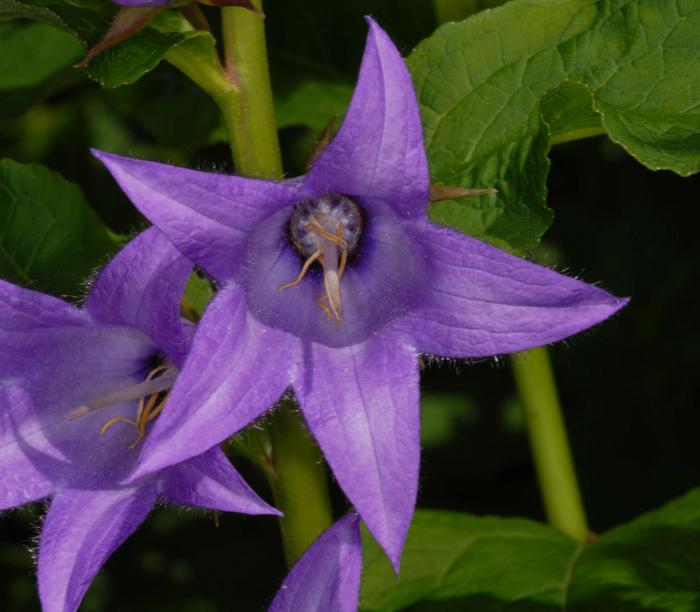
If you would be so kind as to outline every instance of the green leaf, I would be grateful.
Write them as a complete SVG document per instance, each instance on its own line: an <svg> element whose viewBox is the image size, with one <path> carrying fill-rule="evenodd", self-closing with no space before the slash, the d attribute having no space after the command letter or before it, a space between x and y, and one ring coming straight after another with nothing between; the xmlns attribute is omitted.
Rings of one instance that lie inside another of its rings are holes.
<svg viewBox="0 0 700 612"><path fill-rule="evenodd" d="M184 292L184 298L194 309L198 316L201 316L209 303L213 298L215 293L211 283L208 279L202 277L197 272L193 272L189 277Z"/></svg>
<svg viewBox="0 0 700 612"><path fill-rule="evenodd" d="M366 611L413 610L475 610L487 612L503 609L506 603L519 602L518 610L556 610L566 586L567 569L577 545L570 539L551 528L529 520L475 517L458 513L422 510L417 512L410 530L401 565L400 578L396 577L379 546L369 537L364 538L364 571L362 588L361 609Z"/></svg>
<svg viewBox="0 0 700 612"><path fill-rule="evenodd" d="M103 35L117 9L116 5L107 0L72 0L68 3L64 0L0 0L0 20L24 18L45 22L76 36L86 45L95 43Z"/></svg>
<svg viewBox="0 0 700 612"><path fill-rule="evenodd" d="M506 243L516 250L533 248L552 220L545 206L549 121L555 141L582 128L586 133L596 133L593 108L608 135L651 169L667 168L685 176L700 169L700 6L694 0L643 2L632 0L516 0L496 9L483 12L461 23L446 24L418 46L408 59L419 97L432 176L437 183L471 187L497 187L500 195L434 207L433 219L498 244Z"/></svg>
<svg viewBox="0 0 700 612"><path fill-rule="evenodd" d="M0 23L0 90L34 87L39 85L56 72L71 65L81 57L82 47L74 37L47 24L41 23Z"/></svg>
<svg viewBox="0 0 700 612"><path fill-rule="evenodd" d="M158 66L170 50L192 39L203 37L212 37L208 32L159 32L148 26L134 37L123 42L116 46L106 50L86 66L85 71L93 79L106 88L113 88L133 83Z"/></svg>
<svg viewBox="0 0 700 612"><path fill-rule="evenodd" d="M0 276L8 280L31 288L56 294L79 295L81 285L106 258L117 249L120 241L110 233L87 203L79 187L44 167L36 164L24 165L5 158L0 163Z"/></svg>
<svg viewBox="0 0 700 612"><path fill-rule="evenodd" d="M366 532L363 544L365 557L361 605L363 611L384 611L408 609L415 611L477 610L483 612L510 610L533 612L696 612L700 606L700 488L659 509L612 530L591 543L580 546L551 527L526 520L474 516L440 511L418 511L410 530L402 562L400 577L396 577L377 543Z"/></svg>
<svg viewBox="0 0 700 612"><path fill-rule="evenodd" d="M319 132L324 128L334 115L343 116L352 95L353 86L350 82L323 80L304 80L294 87L276 96L275 103L278 127L282 128L297 125L307 126Z"/></svg>
<svg viewBox="0 0 700 612"><path fill-rule="evenodd" d="M200 31L195 32L181 14L167 10L156 17L151 24L133 37L103 52L86 66L85 73L104 87L111 88L133 83L158 65L170 50L192 39L212 36L208 33ZM28 18L47 22L76 36L84 45L86 50L96 44L107 31L118 6L107 0L73 0L69 3L61 0L0 0L0 19Z"/></svg>
<svg viewBox="0 0 700 612"><path fill-rule="evenodd" d="M613 610L617 612L634 612L642 610L652 612L695 612L700 609L700 488L685 496L618 528L613 529L584 550L576 561L568 597L570 612L598 612L602 610Z"/></svg>
<svg viewBox="0 0 700 612"><path fill-rule="evenodd" d="M542 115L549 127L551 145L587 137L605 133L600 116L593 107L593 99L590 89L581 83L569 81L564 81L561 85L547 92L542 99Z"/></svg>

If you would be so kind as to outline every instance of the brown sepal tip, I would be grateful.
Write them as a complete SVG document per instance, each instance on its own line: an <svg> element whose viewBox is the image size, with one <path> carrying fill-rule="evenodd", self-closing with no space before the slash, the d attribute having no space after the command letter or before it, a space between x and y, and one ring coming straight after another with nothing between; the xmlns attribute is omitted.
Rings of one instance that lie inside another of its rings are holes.
<svg viewBox="0 0 700 612"><path fill-rule="evenodd" d="M433 203L470 197L476 197L486 195L492 195L498 193L498 190L494 188L465 188L452 186L436 185L431 185L430 190L430 202Z"/></svg>

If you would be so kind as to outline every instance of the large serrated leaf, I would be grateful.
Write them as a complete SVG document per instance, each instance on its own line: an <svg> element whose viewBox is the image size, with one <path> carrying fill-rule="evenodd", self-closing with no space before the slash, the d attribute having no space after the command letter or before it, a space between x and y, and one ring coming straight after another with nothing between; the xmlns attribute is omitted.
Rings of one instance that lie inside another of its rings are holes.
<svg viewBox="0 0 700 612"><path fill-rule="evenodd" d="M617 612L695 612L700 609L700 488L687 495L633 521L610 531L584 550L576 560L568 595L569 611L574 612L597 612L601 610L613 610Z"/></svg>
<svg viewBox="0 0 700 612"><path fill-rule="evenodd" d="M567 567L577 548L575 542L551 528L530 520L489 517L483 518L452 512L422 510L417 512L410 530L401 565L400 577L396 577L381 550L368 535L364 540L365 558L361 609L366 610L476 610L484 612L501 609L506 603L518 601L529 605L528 610L554 610L562 600L566 584Z"/></svg>
<svg viewBox="0 0 700 612"><path fill-rule="evenodd" d="M522 519L482 518L452 512L418 511L409 532L399 578L394 575L379 546L366 533L364 541L365 569L362 590L362 611L450 611L454 610L552 612L695 612L700 606L700 488L657 510L610 531L591 543L580 545L548 526Z"/></svg>
<svg viewBox="0 0 700 612"><path fill-rule="evenodd" d="M0 277L31 288L57 294L79 295L82 282L120 245L88 205L79 187L44 167L36 164L24 165L5 159L0 161Z"/></svg>
<svg viewBox="0 0 700 612"><path fill-rule="evenodd" d="M651 169L668 168L685 176L700 169L700 32L700 4L692 0L643 2L634 0L516 0L497 9L481 13L463 22L445 25L418 46L408 59L420 101L431 170L435 182L472 187L497 187L502 193L488 202L472 200L434 208L434 219L496 243L504 241L515 249L533 248L552 220L544 205L548 147L533 148L531 144L547 123L541 111L553 118L555 141L576 137L576 129L585 128L581 135L595 134L596 113L609 136ZM530 190L515 189L510 177L527 175ZM592 106L586 110L586 93L590 92ZM532 157L522 155L528 148Z"/></svg>

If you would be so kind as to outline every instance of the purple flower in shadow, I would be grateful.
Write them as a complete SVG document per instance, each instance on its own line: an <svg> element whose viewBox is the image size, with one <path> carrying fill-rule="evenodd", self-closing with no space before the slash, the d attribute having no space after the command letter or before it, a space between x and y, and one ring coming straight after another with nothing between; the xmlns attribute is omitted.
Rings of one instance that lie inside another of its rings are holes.
<svg viewBox="0 0 700 612"><path fill-rule="evenodd" d="M627 303L602 290L528 262L428 220L429 180L418 108L410 77L397 49L378 24L369 19L370 32L355 93L341 129L304 177L278 182L201 172L95 152L138 208L193 261L214 276L221 288L201 320L190 356L171 397L170 409L159 419L147 441L137 474L144 475L202 453L260 416L290 387L340 486L396 566L416 501L419 461L419 354L426 353L455 358L476 358L518 351L560 340L602 321Z"/></svg>
<svg viewBox="0 0 700 612"><path fill-rule="evenodd" d="M348 513L325 531L306 551L291 569L270 607L269 612L321 611L326 612L355 612L358 608L359 593L362 564L362 545L359 518L355 513Z"/></svg>
<svg viewBox="0 0 700 612"><path fill-rule="evenodd" d="M179 303L192 264L154 227L130 242L99 274L82 310L56 298L0 281L0 511L51 496L51 502L43 523L38 552L38 578L40 595L44 612L63 612L76 610L92 579L111 553L141 524L159 498L184 505L251 514L277 513L251 490L217 447L175 466L154 472L127 485L119 484L139 465L143 434L161 410L168 411L167 395L191 345L192 329L179 316Z"/></svg>

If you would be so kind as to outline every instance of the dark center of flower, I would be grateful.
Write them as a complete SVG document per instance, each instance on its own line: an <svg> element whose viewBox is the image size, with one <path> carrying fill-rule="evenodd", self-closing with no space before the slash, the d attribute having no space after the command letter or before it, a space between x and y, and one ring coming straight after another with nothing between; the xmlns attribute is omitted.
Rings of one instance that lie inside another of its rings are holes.
<svg viewBox="0 0 700 612"><path fill-rule="evenodd" d="M336 322L340 322L343 309L340 281L346 268L348 257L357 249L362 231L362 219L360 207L350 197L330 192L318 198L306 201L297 205L289 222L289 232L293 245L304 259L304 263L300 272L295 280L281 286L280 291L298 285L314 262L318 261L323 269L324 293L317 301L318 306L322 308L329 318L334 317Z"/></svg>
<svg viewBox="0 0 700 612"><path fill-rule="evenodd" d="M122 416L117 416L106 421L100 430L100 434L104 434L112 425L118 422L124 422L134 426L139 436L129 448L135 448L145 436L147 424L156 418L164 408L170 390L173 386L179 372L176 367L169 364L161 364L152 369L143 382L111 392L87 403L71 413L68 418L74 420L98 409L139 399L135 418L133 419Z"/></svg>

